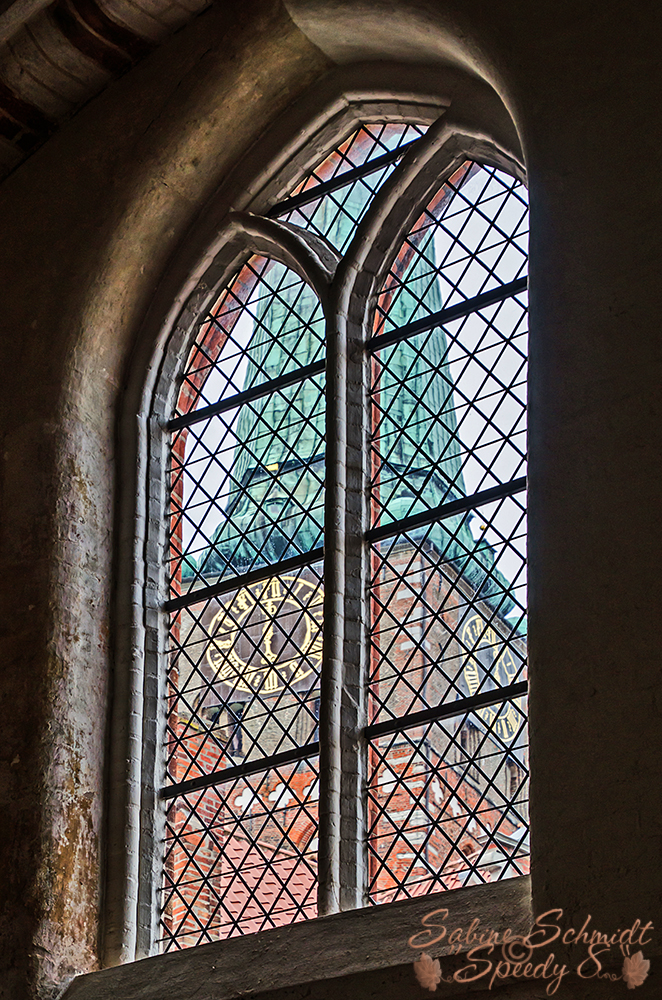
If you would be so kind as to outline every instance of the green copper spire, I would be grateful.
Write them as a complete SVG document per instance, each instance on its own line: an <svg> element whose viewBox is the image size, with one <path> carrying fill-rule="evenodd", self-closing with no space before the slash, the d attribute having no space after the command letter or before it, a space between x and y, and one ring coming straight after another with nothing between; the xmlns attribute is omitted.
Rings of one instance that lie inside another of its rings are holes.
<svg viewBox="0 0 662 1000"><path fill-rule="evenodd" d="M242 407L237 420L231 487L225 506L226 518L214 534L213 545L199 560L199 570L205 577L242 572L305 552L322 544L325 411L323 392L324 379L322 375L293 385ZM447 339L442 328L382 350L384 368L380 377L378 446L381 459L379 494L383 522L396 520L465 494L447 354ZM282 265L275 263L268 273L269 285L277 291L261 300L249 345L244 390L323 358L324 317L314 291ZM465 518L457 517L418 531L486 598L502 590L506 580L496 573L497 580L485 579L495 556L487 544L476 545ZM433 235L416 252L405 283L388 313L389 326L398 327L443 305L434 265ZM337 203L325 197L314 214L315 226L335 246L345 246L372 193L360 185L354 185L339 212ZM418 353L415 345L425 336L425 350Z"/></svg>
<svg viewBox="0 0 662 1000"><path fill-rule="evenodd" d="M237 440L231 474L233 482L225 509L227 519L214 535L214 548L200 564L205 575L244 571L252 566L277 561L322 544L325 412L322 374L258 399L240 409L235 435ZM244 383L245 390L324 358L324 318L314 290L279 263L269 270L269 284L278 290L276 295L267 297L256 315L255 329L248 348L248 363Z"/></svg>

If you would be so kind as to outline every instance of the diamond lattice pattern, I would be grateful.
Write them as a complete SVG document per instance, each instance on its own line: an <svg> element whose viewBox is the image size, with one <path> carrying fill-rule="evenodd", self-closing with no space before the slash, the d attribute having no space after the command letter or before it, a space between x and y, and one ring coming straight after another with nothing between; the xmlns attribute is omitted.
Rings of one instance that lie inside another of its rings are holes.
<svg viewBox="0 0 662 1000"><path fill-rule="evenodd" d="M324 499L324 373L260 394L260 386L324 359L324 322L315 292L284 266L262 258L251 258L202 323L179 396L179 410L193 415L204 407L222 404L222 409L173 433L171 451L171 513L170 576L174 590L209 584L212 578L241 574L314 549L322 543Z"/></svg>
<svg viewBox="0 0 662 1000"><path fill-rule="evenodd" d="M322 652L323 593L320 563L294 574L282 574L182 609L172 616L170 633L169 710L167 737L168 774L173 784L215 773L227 767L263 759L304 746L317 739L319 708L319 682Z"/></svg>
<svg viewBox="0 0 662 1000"><path fill-rule="evenodd" d="M254 255L200 321L180 391L171 442L170 491L170 593L180 606L170 614L168 661L167 788L189 782L172 800L168 809L161 948L168 950L286 923L316 914L317 752L323 604L322 564L314 561L292 572L267 572L272 565L319 550L323 535L325 429L324 376L324 321L316 294L294 272L271 260ZM309 747L310 759L285 764L274 759ZM317 373L297 373L317 364Z"/></svg>
<svg viewBox="0 0 662 1000"><path fill-rule="evenodd" d="M379 543L372 547L372 626L370 668L371 704L370 723L379 723L522 681L526 677L525 614L525 510L519 494ZM481 526L491 522L490 535L497 536L495 524L511 526L508 534L490 543L473 540L466 523L475 519Z"/></svg>
<svg viewBox="0 0 662 1000"><path fill-rule="evenodd" d="M390 335L391 343L372 351L371 522L383 537L371 549L370 724L402 727L370 741L370 893L375 902L519 874L528 871L527 749L525 698L498 698L498 691L526 679L526 513L523 493L509 486L526 472L526 291L504 291L491 305L465 308L462 314L397 340L394 332L519 279L526 273L526 195L521 183L497 170L469 162L462 165L426 207L397 253L378 299L374 333ZM448 514L443 506L495 488L506 495ZM447 705L443 720L416 727L407 724L408 715ZM479 696L495 700L473 712L453 711L453 703ZM430 523L398 530L399 521L440 509Z"/></svg>
<svg viewBox="0 0 662 1000"><path fill-rule="evenodd" d="M466 713L447 723L436 722L372 741L370 750L368 806L369 822L369 887L371 902L379 903L526 874L529 870L528 805L528 775L525 699L515 699L476 713Z"/></svg>
<svg viewBox="0 0 662 1000"><path fill-rule="evenodd" d="M370 163L395 150L401 149L424 134L426 128L420 125L376 124L363 126L346 140L303 180L294 193L294 197L308 196L305 203L295 208L288 208L278 217L325 238L340 252L345 251L374 196L396 166L396 162L391 162L340 185L327 194L315 197L315 188L334 180L341 181L344 174L362 167L369 167Z"/></svg>
<svg viewBox="0 0 662 1000"><path fill-rule="evenodd" d="M323 586L322 563L314 561L323 542L325 461L324 316L313 290L287 267L256 254L244 265L199 321L177 400L171 446L169 576L174 605L169 632L167 755L169 785L190 784L171 792L167 815L161 946L165 951L271 927L316 915L317 805ZM383 534L370 548L372 630L369 663L369 724L388 724L392 730L369 740L369 893L374 903L518 874L528 870L526 698L498 696L498 690L525 678L525 509L521 493L508 494L416 528L397 524L408 517L507 483L525 474L526 292L521 291L370 352L370 524ZM460 167L421 214L396 255L377 302L373 334L388 333L513 281L526 272L526 197L521 183L497 170L468 162ZM424 133L423 125L363 125L305 177L278 216L324 237L342 252L397 160L390 156ZM442 720L407 726L408 715L440 705L449 706ZM492 704L453 713L454 701L497 691ZM311 554L309 566L268 575L272 565ZM385 153L391 161L372 168Z"/></svg>
<svg viewBox="0 0 662 1000"><path fill-rule="evenodd" d="M293 765L270 769L250 777L240 778L171 800L166 823L165 883L163 897L161 948L164 952L279 926L317 915L316 888L319 781L317 757Z"/></svg>

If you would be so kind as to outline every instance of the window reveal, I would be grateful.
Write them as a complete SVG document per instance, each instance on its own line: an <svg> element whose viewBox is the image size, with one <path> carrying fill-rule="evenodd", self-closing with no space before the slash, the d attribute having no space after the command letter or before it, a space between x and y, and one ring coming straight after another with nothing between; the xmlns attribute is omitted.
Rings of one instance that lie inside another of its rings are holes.
<svg viewBox="0 0 662 1000"><path fill-rule="evenodd" d="M369 625L356 660L365 696L354 786L368 788L349 821L362 858L342 870L335 898L379 902L528 872L524 537L526 206L523 185L500 170L468 161L454 168L401 243L379 294L365 348L363 455L365 522L360 545ZM323 646L325 487L334 471L326 466L326 441L340 436L333 420L348 418L325 404L325 355L336 334L313 290L297 273L266 256L252 255L199 321L170 428L170 613L167 819L161 946L166 951L317 915L317 851L327 851L321 882L327 882L333 827L345 822L329 783L320 824L319 758L343 738L323 704L329 653ZM271 215L346 252L358 227L400 159L425 131L421 126L365 125L330 154ZM345 607L346 624L356 628L350 591Z"/></svg>

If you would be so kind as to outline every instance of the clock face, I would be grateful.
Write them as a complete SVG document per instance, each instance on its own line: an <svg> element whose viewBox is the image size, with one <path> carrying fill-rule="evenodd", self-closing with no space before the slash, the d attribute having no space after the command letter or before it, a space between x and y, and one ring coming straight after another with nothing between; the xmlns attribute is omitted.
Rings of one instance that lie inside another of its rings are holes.
<svg viewBox="0 0 662 1000"><path fill-rule="evenodd" d="M485 622L479 614L474 614L466 618L461 628L460 635L463 648L470 651L463 668L463 674L471 697L478 692L481 682L488 673L494 680L494 686L506 686L514 682L521 666L510 647L504 644L504 638ZM501 739L510 740L516 735L522 722L522 716L515 706L521 709L521 698L501 705L492 705L477 709L477 713L487 726L492 728Z"/></svg>
<svg viewBox="0 0 662 1000"><path fill-rule="evenodd" d="M254 695L262 697L276 694L286 688L293 690L306 690L314 686L319 676L322 656L322 633L323 591L319 584L298 576L285 575L250 585L229 596L226 602L219 599L220 608L213 616L208 626L210 640L206 653L206 660L213 673L213 686L222 699L246 700Z"/></svg>

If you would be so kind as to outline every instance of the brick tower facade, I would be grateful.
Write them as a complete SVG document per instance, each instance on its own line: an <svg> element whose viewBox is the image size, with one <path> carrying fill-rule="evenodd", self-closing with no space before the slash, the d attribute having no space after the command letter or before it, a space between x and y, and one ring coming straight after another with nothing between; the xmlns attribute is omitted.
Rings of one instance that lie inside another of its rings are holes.
<svg viewBox="0 0 662 1000"><path fill-rule="evenodd" d="M373 903L528 873L526 782L528 759L515 706L449 718L445 726L422 727L374 741L368 751L367 823L369 828L368 879ZM209 787L178 802L169 818L170 828L184 831L169 843L166 878L179 888L171 897L165 917L181 947L317 915L315 874L319 785L316 763L303 761ZM432 549L423 552L403 542L391 562L403 576L380 582L380 599L399 623L388 635L390 669L387 676L371 676L369 712L380 702L397 716L473 693L486 658L505 657L500 639L507 638L524 652L523 643L485 602L476 602L470 585ZM302 745L315 738L320 692L313 669L295 693L278 690L252 702L213 679L214 648L207 635L213 630L183 611L181 629L199 632L199 642L208 644L207 672L209 684L191 712L173 706L170 727L181 741L173 757L172 780L178 782L233 768L277 751L289 726L293 744ZM437 612L432 623L415 622L418 602L402 584L402 577L426 577L426 599ZM458 676L456 688L448 690L447 676ZM264 718L271 702L275 707L273 721ZM467 654L468 634L474 638L474 653ZM416 643L410 638L415 628L425 636ZM508 681L508 662L502 664L502 680ZM440 653L442 669L430 670ZM316 587L313 599L321 603L321 589Z"/></svg>

